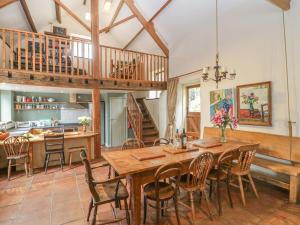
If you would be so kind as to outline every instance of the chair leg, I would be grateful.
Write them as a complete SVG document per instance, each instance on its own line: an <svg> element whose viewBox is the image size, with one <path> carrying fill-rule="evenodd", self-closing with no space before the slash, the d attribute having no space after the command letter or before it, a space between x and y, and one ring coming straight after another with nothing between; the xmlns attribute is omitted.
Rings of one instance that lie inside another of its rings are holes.
<svg viewBox="0 0 300 225"><path fill-rule="evenodd" d="M64 157L62 152L61 154L60 152L60 159L61 169L63 172L63 164L64 166L63 157Z"/></svg>
<svg viewBox="0 0 300 225"><path fill-rule="evenodd" d="M13 160L9 159L8 166L8 180L10 180L11 170L11 165L12 161Z"/></svg>
<svg viewBox="0 0 300 225"><path fill-rule="evenodd" d="M178 203L176 194L173 198L175 209L176 216L178 225L180 225L180 219L178 209Z"/></svg>
<svg viewBox="0 0 300 225"><path fill-rule="evenodd" d="M111 171L112 169L110 165L109 165L108 178L109 180L111 177Z"/></svg>
<svg viewBox="0 0 300 225"><path fill-rule="evenodd" d="M259 196L255 186L254 182L250 173L249 172L248 176L252 189L254 192L257 198L259 199Z"/></svg>
<svg viewBox="0 0 300 225"><path fill-rule="evenodd" d="M189 192L189 196L190 200L189 198L191 207L192 215L192 223L195 224L195 210L194 201L194 197L193 192Z"/></svg>
<svg viewBox="0 0 300 225"><path fill-rule="evenodd" d="M161 215L164 216L164 201L161 201Z"/></svg>
<svg viewBox="0 0 300 225"><path fill-rule="evenodd" d="M47 173L48 165L50 157L50 154L46 154L45 167L45 173Z"/></svg>
<svg viewBox="0 0 300 225"><path fill-rule="evenodd" d="M220 185L220 181L221 180L217 179L217 199L219 212L219 216L223 215L222 214L222 207L221 196Z"/></svg>
<svg viewBox="0 0 300 225"><path fill-rule="evenodd" d="M87 220L88 222L90 217L90 216L93 206L93 199L91 198L88 211Z"/></svg>
<svg viewBox="0 0 300 225"><path fill-rule="evenodd" d="M130 217L128 203L127 204L127 199L125 199L124 202L126 213L126 220L128 225L130 225Z"/></svg>
<svg viewBox="0 0 300 225"><path fill-rule="evenodd" d="M26 177L28 177L28 173L27 162L27 158L25 158L24 161L24 166Z"/></svg>
<svg viewBox="0 0 300 225"><path fill-rule="evenodd" d="M210 220L213 220L209 205L209 200L207 195L205 191L201 192L203 193L205 200L208 212L208 213Z"/></svg>
<svg viewBox="0 0 300 225"><path fill-rule="evenodd" d="M160 202L158 199L156 202L156 224L160 224L160 215L161 211Z"/></svg>
<svg viewBox="0 0 300 225"><path fill-rule="evenodd" d="M214 181L210 180L209 185L209 197L211 200L212 194L212 190L213 186L212 188L213 184L213 182Z"/></svg>
<svg viewBox="0 0 300 225"><path fill-rule="evenodd" d="M62 152L61 155L62 153L63 165L65 165L65 155L63 150Z"/></svg>
<svg viewBox="0 0 300 225"><path fill-rule="evenodd" d="M95 225L96 225L97 209L98 207L97 204L94 208L93 216L92 223L90 224Z"/></svg>
<svg viewBox="0 0 300 225"><path fill-rule="evenodd" d="M226 182L227 190L229 201L231 208L233 208L233 204L230 190L230 175L228 175Z"/></svg>
<svg viewBox="0 0 300 225"><path fill-rule="evenodd" d="M72 164L72 152L69 152L69 167L71 170Z"/></svg>
<svg viewBox="0 0 300 225"><path fill-rule="evenodd" d="M144 213L143 224L147 223L146 222L147 214L147 203L148 205L146 196L144 196Z"/></svg>
<svg viewBox="0 0 300 225"><path fill-rule="evenodd" d="M242 178L241 176L238 176L238 179L240 191L242 200L244 206L246 206L246 204L244 192Z"/></svg>

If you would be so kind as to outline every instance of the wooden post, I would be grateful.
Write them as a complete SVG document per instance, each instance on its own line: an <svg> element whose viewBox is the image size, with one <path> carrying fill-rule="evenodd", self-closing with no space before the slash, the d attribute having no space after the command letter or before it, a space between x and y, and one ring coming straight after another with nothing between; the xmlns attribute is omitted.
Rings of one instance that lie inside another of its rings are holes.
<svg viewBox="0 0 300 225"><path fill-rule="evenodd" d="M99 51L100 44L99 41L99 0L91 0L91 30L92 52L93 57L92 70L92 74L93 78L99 78L100 76L101 67ZM93 89L92 97L93 111L92 115L93 127L93 131L97 133L99 133L99 135L95 136L94 147L95 153L94 151L95 157L95 158L100 157L101 153L101 134L100 136L101 129L100 120L101 122L100 107L100 89Z"/></svg>

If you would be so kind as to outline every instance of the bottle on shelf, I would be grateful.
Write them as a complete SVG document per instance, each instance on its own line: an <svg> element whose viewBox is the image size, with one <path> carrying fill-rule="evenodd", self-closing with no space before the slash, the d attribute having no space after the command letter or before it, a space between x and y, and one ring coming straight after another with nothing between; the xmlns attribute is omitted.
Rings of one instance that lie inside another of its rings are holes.
<svg viewBox="0 0 300 225"><path fill-rule="evenodd" d="M181 139L181 145L182 149L186 149L187 147L187 136L185 132L185 128L183 128L183 131L180 137Z"/></svg>

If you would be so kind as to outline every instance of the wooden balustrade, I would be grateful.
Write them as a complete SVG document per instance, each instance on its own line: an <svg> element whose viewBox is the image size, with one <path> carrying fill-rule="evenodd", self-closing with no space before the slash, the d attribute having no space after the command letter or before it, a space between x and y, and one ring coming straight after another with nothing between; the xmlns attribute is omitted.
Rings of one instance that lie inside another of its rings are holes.
<svg viewBox="0 0 300 225"><path fill-rule="evenodd" d="M23 73L27 73L31 75L42 75L60 77L99 80L132 81L145 82L166 82L168 78L168 59L162 56L127 50L106 46L100 46L100 52L101 74L94 74L92 70L92 48L90 40L75 38L65 38L24 31L5 29L0 29L0 41L1 47L0 71L6 71Z"/></svg>
<svg viewBox="0 0 300 225"><path fill-rule="evenodd" d="M143 125L142 127L143 121L143 115L138 104L136 100L132 94L128 94L127 106L128 108L128 118L131 125L136 138L142 140L142 133Z"/></svg>

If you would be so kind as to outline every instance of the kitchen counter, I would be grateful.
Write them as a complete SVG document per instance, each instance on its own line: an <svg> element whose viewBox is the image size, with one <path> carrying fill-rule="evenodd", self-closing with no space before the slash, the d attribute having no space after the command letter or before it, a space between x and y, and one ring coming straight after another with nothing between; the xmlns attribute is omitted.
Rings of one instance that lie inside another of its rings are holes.
<svg viewBox="0 0 300 225"><path fill-rule="evenodd" d="M65 144L64 148L65 154L65 159L68 160L69 156L69 148L79 146L85 146L86 148L87 155L89 159L93 159L95 154L94 142L94 138L100 134L92 132L65 132ZM29 138L30 143L29 150L29 164L31 172L35 168L39 168L43 167L44 163L45 154L44 139L44 135L33 135L33 137ZM0 151L0 158L2 158L0 163L0 167L7 167L7 161L5 155L3 147L3 141L0 141L0 146L3 151ZM80 161L79 153L78 155L74 155L73 162ZM54 165L59 164L58 162L50 162L50 165ZM19 167L22 169L24 167ZM64 163L68 163L67 161Z"/></svg>

